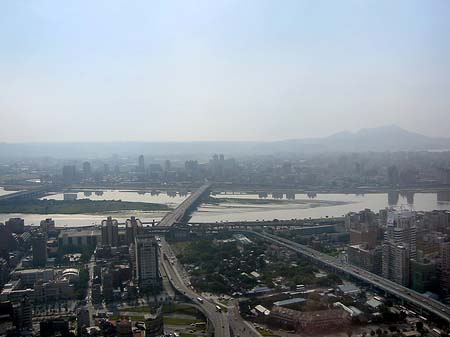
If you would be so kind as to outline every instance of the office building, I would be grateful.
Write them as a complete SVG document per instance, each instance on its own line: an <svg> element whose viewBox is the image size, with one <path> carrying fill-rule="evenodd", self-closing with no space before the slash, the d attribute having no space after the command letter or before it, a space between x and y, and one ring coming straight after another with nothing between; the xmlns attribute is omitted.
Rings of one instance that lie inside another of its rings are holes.
<svg viewBox="0 0 450 337"><path fill-rule="evenodd" d="M159 251L156 239L152 236L137 236L135 240L135 247L136 275L140 291L144 292L156 292L160 288L161 282L158 259Z"/></svg>
<svg viewBox="0 0 450 337"><path fill-rule="evenodd" d="M32 247L33 265L36 267L42 267L46 265L47 261L47 237L45 234L38 232L33 235L32 242Z"/></svg>
<svg viewBox="0 0 450 337"><path fill-rule="evenodd" d="M109 216L107 219L102 221L101 231L101 235L102 245L105 246L110 246L114 247L118 246L119 242L119 237L118 224L117 220L113 219Z"/></svg>

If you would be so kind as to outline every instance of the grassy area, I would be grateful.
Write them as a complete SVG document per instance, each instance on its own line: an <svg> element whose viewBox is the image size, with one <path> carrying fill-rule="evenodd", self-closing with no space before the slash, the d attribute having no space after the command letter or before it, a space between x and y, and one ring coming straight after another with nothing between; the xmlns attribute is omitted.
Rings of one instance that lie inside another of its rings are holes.
<svg viewBox="0 0 450 337"><path fill-rule="evenodd" d="M120 311L123 312L133 312L146 313L150 313L152 312L152 308L147 306L141 306L139 307L131 307L121 308Z"/></svg>
<svg viewBox="0 0 450 337"><path fill-rule="evenodd" d="M163 313L180 313L190 315L194 315L194 316L199 314L199 311L195 308L191 306L185 305L172 304L170 305L164 305L163 308Z"/></svg>
<svg viewBox="0 0 450 337"><path fill-rule="evenodd" d="M199 319L188 319L169 317L164 317L164 324L175 325L189 325L193 323L197 323L204 322L203 320Z"/></svg>
<svg viewBox="0 0 450 337"><path fill-rule="evenodd" d="M273 337L279 337L279 336L274 334L272 331L268 331L261 329L257 329L257 330L262 336Z"/></svg>
<svg viewBox="0 0 450 337"><path fill-rule="evenodd" d="M134 316L124 315L117 315L110 317L110 320L119 320L124 317L128 317L130 320L135 321L143 321L145 320L144 316L138 315Z"/></svg>
<svg viewBox="0 0 450 337"><path fill-rule="evenodd" d="M20 213L51 214L59 214L98 213L118 211L129 210L150 211L171 210L168 206L164 204L137 202L132 202L104 200L94 200L84 199L71 201L69 200L47 200L31 199L29 200L22 200L4 201L0 202L0 213Z"/></svg>

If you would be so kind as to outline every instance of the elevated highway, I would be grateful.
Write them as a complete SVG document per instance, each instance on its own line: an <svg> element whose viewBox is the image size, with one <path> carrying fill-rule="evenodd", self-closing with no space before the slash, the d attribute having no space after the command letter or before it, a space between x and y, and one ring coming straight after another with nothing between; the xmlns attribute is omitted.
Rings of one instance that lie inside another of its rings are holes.
<svg viewBox="0 0 450 337"><path fill-rule="evenodd" d="M436 316L450 324L450 307L440 302L427 297L419 293L358 267L341 262L335 258L317 251L308 247L277 236L265 233L260 233L252 231L246 231L245 233L254 235L266 240L288 248L294 250L318 265L341 274L345 274L366 284L371 285L403 301L411 304L418 308Z"/></svg>

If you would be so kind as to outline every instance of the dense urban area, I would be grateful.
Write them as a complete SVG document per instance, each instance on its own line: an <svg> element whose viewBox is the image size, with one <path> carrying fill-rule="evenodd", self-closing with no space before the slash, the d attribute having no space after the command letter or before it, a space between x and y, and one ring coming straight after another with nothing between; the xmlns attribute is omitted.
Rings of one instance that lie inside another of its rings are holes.
<svg viewBox="0 0 450 337"><path fill-rule="evenodd" d="M413 152L403 153L308 155L289 160L280 157L228 158L220 154L208 159L189 160L146 157L124 158L116 156L102 160L29 159L5 161L0 166L1 183L0 212L5 220L0 226L0 334L8 336L27 335L54 336L175 336L179 337L312 336L448 336L450 315L450 214L445 205L450 199L450 158L447 153ZM233 221L193 221L195 214L213 207L242 211L249 207L294 210L308 208L323 210L352 204L334 200L322 205L321 196L335 193L386 195L385 207L378 209L365 208L329 216L280 218ZM423 193L434 193L439 209L414 209L415 196ZM143 199L124 200L105 197L112 191L126 191ZM81 221L91 217L102 220ZM162 194L169 202L158 199Z"/></svg>

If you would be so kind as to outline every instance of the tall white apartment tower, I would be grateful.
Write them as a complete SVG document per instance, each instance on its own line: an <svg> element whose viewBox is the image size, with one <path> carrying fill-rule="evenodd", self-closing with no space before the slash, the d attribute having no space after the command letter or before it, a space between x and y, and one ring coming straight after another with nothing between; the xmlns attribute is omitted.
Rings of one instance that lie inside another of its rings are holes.
<svg viewBox="0 0 450 337"><path fill-rule="evenodd" d="M391 280L401 285L408 286L410 281L410 261L416 258L417 253L416 240L417 234L415 213L410 211L392 211L388 213L385 236L382 246L383 251L382 264L382 273L383 277Z"/></svg>

